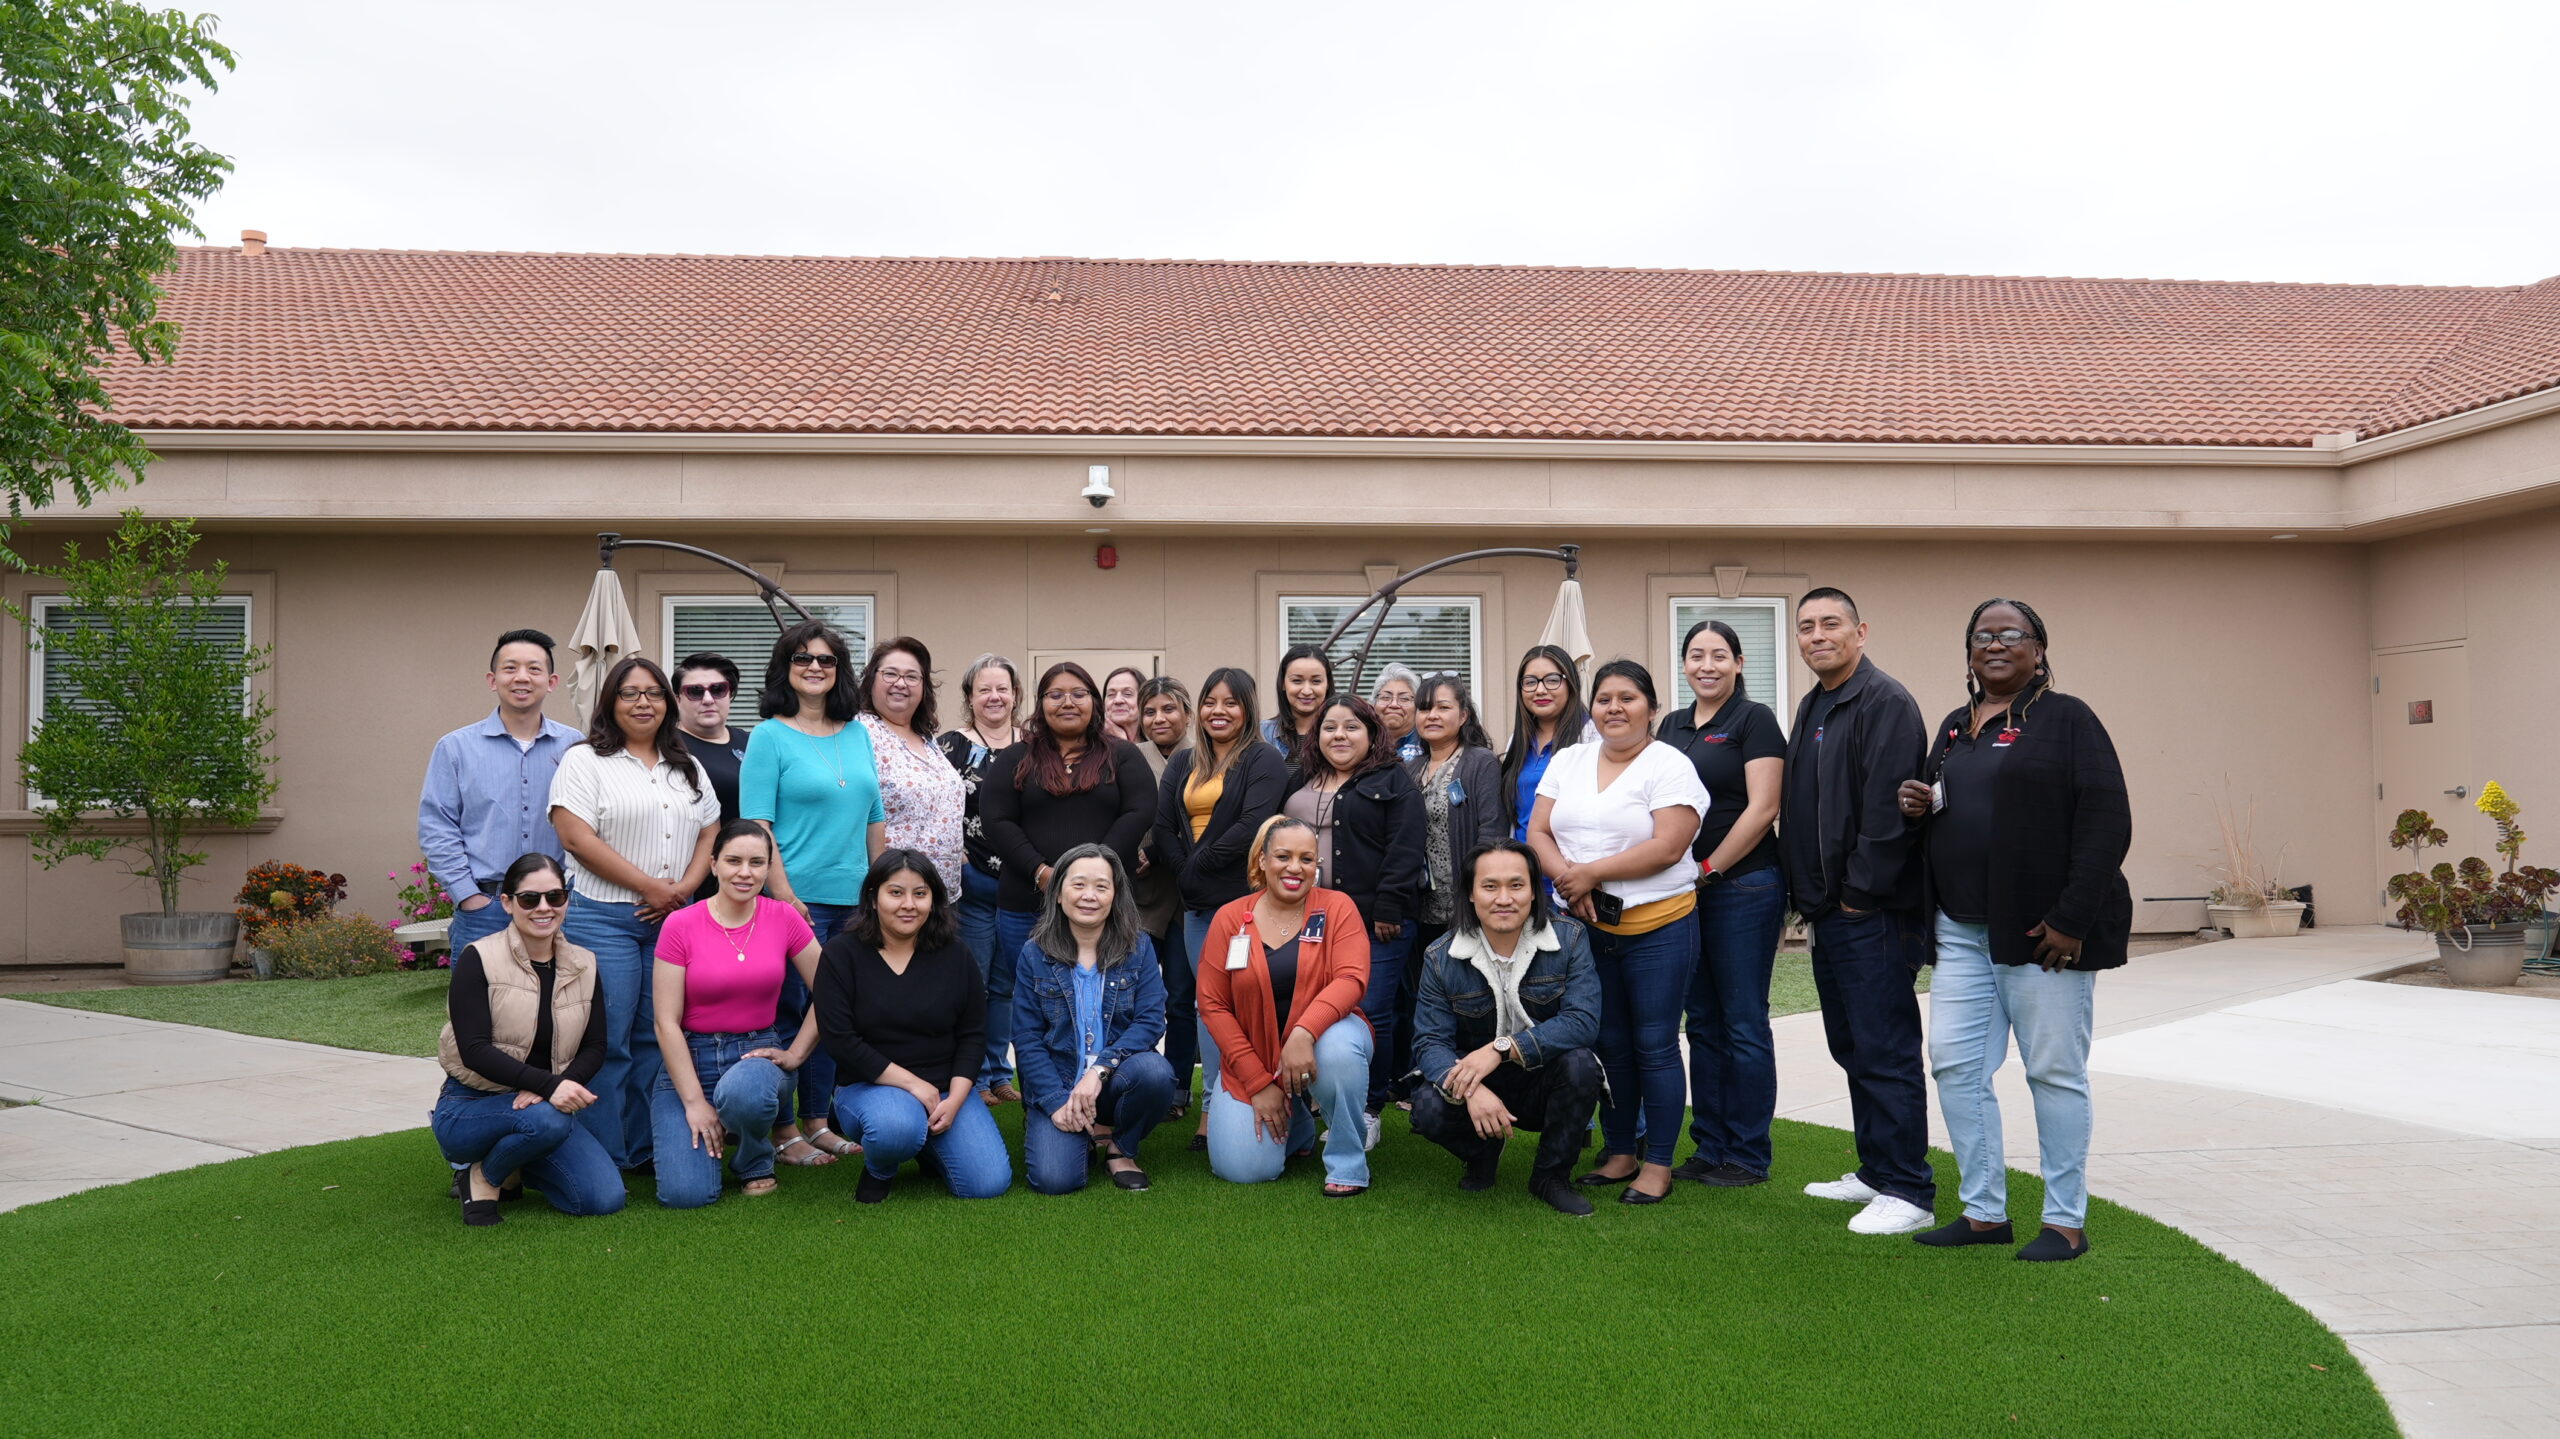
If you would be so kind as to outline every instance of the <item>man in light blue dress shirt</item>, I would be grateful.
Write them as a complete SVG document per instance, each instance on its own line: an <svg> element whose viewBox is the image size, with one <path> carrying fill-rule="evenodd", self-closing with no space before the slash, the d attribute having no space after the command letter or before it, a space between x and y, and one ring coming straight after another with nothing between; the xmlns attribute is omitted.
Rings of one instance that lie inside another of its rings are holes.
<svg viewBox="0 0 2560 1439"><path fill-rule="evenodd" d="M584 736L581 731L546 718L542 707L557 685L552 638L539 630L517 629L500 636L492 654L488 683L497 698L497 708L484 720L447 733L434 746L422 789L418 817L419 844L431 875L457 903L447 939L452 953L505 927L509 919L496 897L504 872L522 854L538 851L558 859L564 851L549 818L549 793L561 756Z"/></svg>

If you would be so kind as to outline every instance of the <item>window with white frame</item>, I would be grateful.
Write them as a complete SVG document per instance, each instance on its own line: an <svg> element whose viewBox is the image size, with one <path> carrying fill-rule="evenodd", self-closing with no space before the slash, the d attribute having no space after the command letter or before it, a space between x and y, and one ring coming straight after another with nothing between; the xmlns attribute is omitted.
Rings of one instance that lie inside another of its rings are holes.
<svg viewBox="0 0 2560 1439"><path fill-rule="evenodd" d="M1471 693L1481 694L1479 659L1481 644L1480 598L1474 596L1406 596L1394 600L1358 675L1349 672L1353 660L1358 657L1376 619L1374 610L1363 615L1331 650L1337 687L1365 698L1372 694L1378 673L1389 663L1402 663L1423 677L1444 671L1464 677ZM1280 599L1282 650L1301 644L1323 644L1343 618L1360 605L1365 597L1285 596Z"/></svg>
<svg viewBox="0 0 2560 1439"><path fill-rule="evenodd" d="M724 655L741 670L741 684L731 700L730 725L741 730L751 729L758 719L756 700L774 644L782 631L760 595L729 596L667 596L663 603L663 634L668 638L664 661L672 677L676 662L703 651ZM851 652L844 660L858 671L874 641L874 596L798 596L812 616L842 633ZM781 610L786 619L794 619L787 605Z"/></svg>
<svg viewBox="0 0 2560 1439"><path fill-rule="evenodd" d="M1719 620L1732 628L1740 641L1747 696L1774 710L1783 726L1792 720L1792 697L1788 692L1789 673L1781 647L1789 638L1785 621L1788 602L1785 598L1744 596L1731 599L1712 597L1673 597L1670 601L1670 672L1677 706L1687 706L1696 699L1683 670L1681 644L1691 627L1703 620Z"/></svg>
<svg viewBox="0 0 2560 1439"><path fill-rule="evenodd" d="M55 646L38 643L29 653L29 735L49 711L93 711L96 705L80 693L69 671L68 658ZM186 622L194 637L219 645L235 655L248 650L250 630L250 596L230 595L192 606ZM33 596L26 606L40 633L64 634L101 628L107 617L97 610L80 607L62 596Z"/></svg>

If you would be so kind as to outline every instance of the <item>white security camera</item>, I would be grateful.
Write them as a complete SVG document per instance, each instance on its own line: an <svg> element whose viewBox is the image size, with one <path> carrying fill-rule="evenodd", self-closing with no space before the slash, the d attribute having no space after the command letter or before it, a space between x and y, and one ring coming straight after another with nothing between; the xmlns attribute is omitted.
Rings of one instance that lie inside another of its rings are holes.
<svg viewBox="0 0 2560 1439"><path fill-rule="evenodd" d="M1096 508L1101 508L1117 496L1111 482L1109 465L1096 464L1088 467L1088 480L1080 494Z"/></svg>

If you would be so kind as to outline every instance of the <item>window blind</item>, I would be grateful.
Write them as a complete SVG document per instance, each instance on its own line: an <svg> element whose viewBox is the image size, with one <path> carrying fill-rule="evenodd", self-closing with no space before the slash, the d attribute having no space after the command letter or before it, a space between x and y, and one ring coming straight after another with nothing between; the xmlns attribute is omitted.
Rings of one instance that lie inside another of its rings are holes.
<svg viewBox="0 0 2560 1439"><path fill-rule="evenodd" d="M1360 674L1352 675L1348 668L1367 638L1374 614L1364 616L1331 650L1338 687L1367 699L1373 692L1378 673L1389 663L1403 663L1422 676L1445 671L1465 677L1471 692L1480 694L1478 600L1473 597L1424 597L1394 600ZM1342 619L1361 603L1361 598L1289 597L1283 599L1283 649L1300 644L1322 644Z"/></svg>
<svg viewBox="0 0 2560 1439"><path fill-rule="evenodd" d="M99 707L83 695L69 672L69 657L49 643L32 656L34 673L31 685L30 727L41 720L47 710L96 713ZM183 624L190 636L221 648L234 657L246 652L249 642L249 598L239 595L192 607ZM39 597L33 603L46 634L66 634L105 628L108 617L101 611L75 606L58 599Z"/></svg>
<svg viewBox="0 0 2560 1439"><path fill-rule="evenodd" d="M756 700L774 644L781 631L761 598L750 596L670 597L666 603L668 650L664 662L671 668L686 656L707 651L725 656L741 671L740 687L731 702L730 725L740 730L751 729L758 719ZM844 596L801 600L813 616L842 633L852 653L844 659L857 675L871 647L873 602L870 596Z"/></svg>
<svg viewBox="0 0 2560 1439"><path fill-rule="evenodd" d="M1670 641L1674 648L1669 666L1677 706L1690 705L1695 698L1682 666L1681 641L1692 625L1707 619L1720 620L1732 628L1740 639L1748 697L1769 706L1784 724L1792 720L1791 698L1786 691L1787 673L1779 650L1784 600L1747 598L1728 600L1706 598L1674 598L1671 603Z"/></svg>

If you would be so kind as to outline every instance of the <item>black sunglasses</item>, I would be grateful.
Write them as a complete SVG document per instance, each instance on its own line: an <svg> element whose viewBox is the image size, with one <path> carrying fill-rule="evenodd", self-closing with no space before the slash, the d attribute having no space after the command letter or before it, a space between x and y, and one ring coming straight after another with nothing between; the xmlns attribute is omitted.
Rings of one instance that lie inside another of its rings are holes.
<svg viewBox="0 0 2560 1439"><path fill-rule="evenodd" d="M570 891L565 888L547 890L518 890L510 896L519 907L529 909L552 908L564 909L569 905Z"/></svg>
<svg viewBox="0 0 2560 1439"><path fill-rule="evenodd" d="M813 652L799 652L790 656L790 663L798 667L831 670L837 666L837 657L833 655Z"/></svg>
<svg viewBox="0 0 2560 1439"><path fill-rule="evenodd" d="M694 700L715 699L726 699L732 692L732 686L725 681L705 684L687 684L680 687L680 692L685 698Z"/></svg>

